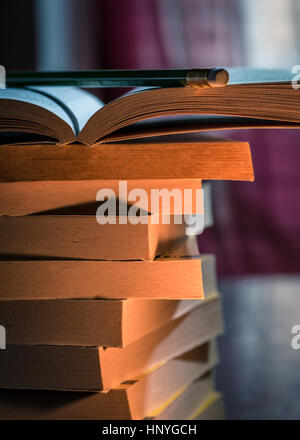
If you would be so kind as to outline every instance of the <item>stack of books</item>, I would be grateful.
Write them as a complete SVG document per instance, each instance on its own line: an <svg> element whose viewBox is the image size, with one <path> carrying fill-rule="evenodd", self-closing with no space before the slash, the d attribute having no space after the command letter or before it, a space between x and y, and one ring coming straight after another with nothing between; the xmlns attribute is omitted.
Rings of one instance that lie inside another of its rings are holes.
<svg viewBox="0 0 300 440"><path fill-rule="evenodd" d="M204 226L211 225L207 188L204 192L204 210L196 204L203 181L213 179L254 180L250 149L247 143L197 135L189 136L183 135L169 141L159 137L148 140L113 142L90 147L82 144L54 144L51 140L0 145L0 253L0 323L6 330L6 349L0 350L0 419L210 419L224 417L222 396L214 390L213 370L219 360L215 340L223 331L222 311L217 286L214 256L199 253L195 236L187 236L187 216L204 219ZM158 189L182 195L181 204L170 203L168 222L160 211L161 203L151 208L148 203ZM201 232L201 228L192 230L194 234ZM27 111L31 104L24 102Z"/></svg>

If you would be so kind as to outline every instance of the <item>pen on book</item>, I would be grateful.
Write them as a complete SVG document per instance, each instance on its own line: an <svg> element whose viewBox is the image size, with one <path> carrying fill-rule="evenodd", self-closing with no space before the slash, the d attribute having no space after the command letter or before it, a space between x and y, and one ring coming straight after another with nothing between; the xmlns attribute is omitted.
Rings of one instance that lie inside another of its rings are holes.
<svg viewBox="0 0 300 440"><path fill-rule="evenodd" d="M168 87L189 86L201 88L210 87L223 87L229 82L229 75L226 69L220 68L197 68L193 69L182 69L176 70L172 69L162 70L100 70L78 71L23 71L7 72L6 81L7 87L42 86L67 86L90 87L148 87L152 86L161 87Z"/></svg>

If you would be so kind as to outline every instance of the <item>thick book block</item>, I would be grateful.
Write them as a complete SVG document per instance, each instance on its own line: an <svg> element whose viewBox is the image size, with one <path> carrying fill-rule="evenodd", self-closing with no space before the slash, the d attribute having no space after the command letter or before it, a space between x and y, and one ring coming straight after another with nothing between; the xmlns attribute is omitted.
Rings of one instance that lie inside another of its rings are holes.
<svg viewBox="0 0 300 440"><path fill-rule="evenodd" d="M200 304L204 304L202 300L145 300L141 299L107 300L56 300L0 300L0 323L8 329L7 344L68 345L122 347L160 327L164 324L187 313ZM197 240L193 236L173 244L167 251L173 255L196 255L198 251ZM206 298L214 294L216 290L216 282L212 279L211 291L206 290ZM113 321L113 325L108 324Z"/></svg>
<svg viewBox="0 0 300 440"><path fill-rule="evenodd" d="M205 304L204 300L151 300L147 299L101 300L55 300L0 300L0 323L7 328L7 344L93 346L116 347L123 347L153 331L170 321L180 317L197 307Z"/></svg>
<svg viewBox="0 0 300 440"><path fill-rule="evenodd" d="M40 258L98 260L152 260L161 254L168 255L170 249L174 252L173 248L179 241L184 242L187 225L183 216L170 216L170 224L165 224L161 221L157 224L151 223L152 215L148 214L148 224L120 224L118 216L116 224L98 225L95 216L83 215L47 215L25 216L0 216L0 259ZM204 219L204 227L211 224L211 217L201 218L197 215L198 219L192 230L194 235L203 231L202 224Z"/></svg>
<svg viewBox="0 0 300 440"><path fill-rule="evenodd" d="M205 344L170 361L146 375L134 380L127 382L107 392L90 393L23 390L1 390L0 397L0 420L17 419L34 419L50 419L54 420L63 419L73 420L80 419L108 420L119 419L142 419L152 414L158 408L164 407L192 383L196 378L205 374L216 365L217 359L215 350L209 344Z"/></svg>
<svg viewBox="0 0 300 440"><path fill-rule="evenodd" d="M196 203L199 193L202 187L202 183L200 179L193 179L127 180L127 194L123 194L120 190L120 184L118 180L101 180L63 180L35 181L0 183L0 215L19 216L32 214L49 215L58 214L62 215L81 214L96 214L96 209L100 206L100 202L96 202L96 196L99 190L108 189L113 191L117 200L123 203L134 203L147 212L157 212L156 206L150 206L151 194L151 189L156 189L160 191L166 190L170 193L175 189L179 189L183 195L185 190L190 190L192 195L191 206L185 206L185 214L195 214L202 210L203 206ZM148 196L143 199L130 202L128 198L132 190L138 188L142 188ZM174 214L174 204L170 202L170 215ZM205 189L204 191L204 205L205 203Z"/></svg>
<svg viewBox="0 0 300 440"><path fill-rule="evenodd" d="M91 300L62 300L55 299L51 300L0 300L0 323L10 330L7 333L7 344L52 345L60 345L120 347L124 346L160 327L164 324L185 314L192 310L197 306L203 304L202 300L159 300L141 299L105 300L101 299ZM195 237L189 237L172 244L168 249L168 255L198 255L198 245ZM214 274L211 274L211 287L205 291L206 299L215 294L217 289Z"/></svg>
<svg viewBox="0 0 300 440"><path fill-rule="evenodd" d="M165 408L163 407L159 412L155 411L152 418L155 420L190 420L194 419L196 414L201 413L202 408L205 408L208 404L212 394L214 393L214 381L212 372L207 372L204 376L200 377L188 386L172 401Z"/></svg>
<svg viewBox="0 0 300 440"><path fill-rule="evenodd" d="M0 388L20 388L66 390L89 391L109 390L123 382L146 373L155 367L215 337L221 333L223 328L220 299L216 296L184 316L166 324L162 327L123 348L55 346L7 345L6 350L0 350Z"/></svg>
<svg viewBox="0 0 300 440"><path fill-rule="evenodd" d="M0 299L67 299L126 298L177 299L202 299L205 295L205 291L215 290L215 260L213 255L203 255L199 257L161 257L151 261L80 261L70 260L0 261Z"/></svg>
<svg viewBox="0 0 300 440"><path fill-rule="evenodd" d="M125 216L118 215L110 220L116 223L98 224L96 214L99 203L92 203L87 205L51 210L44 214L23 216L0 216L0 259L11 257L58 258L70 259L139 260L152 259L167 250L173 242L184 237L189 226L186 222L186 216L180 215L160 216L158 219L159 223L155 223L155 215L142 211L140 217L144 223L132 224L126 216L130 207L125 205ZM193 234L201 233L205 227L211 226L213 222L212 217L209 186L204 184L204 213L197 215L197 221L192 230Z"/></svg>
<svg viewBox="0 0 300 440"><path fill-rule="evenodd" d="M117 180L138 180L157 179L250 180L254 179L250 148L248 142L234 141L200 136L188 142L177 139L172 142L167 142L151 140L142 142L115 143L100 145L96 145L92 148L81 144L76 144L60 146L54 145L0 145L0 182L32 181L112 179Z"/></svg>
<svg viewBox="0 0 300 440"><path fill-rule="evenodd" d="M148 224L131 224L128 220L127 224L120 224L117 216L117 223L101 225L96 221L96 215L39 215L35 216L15 217L0 216L0 240L1 244L0 255L2 259L6 257L29 257L101 260L153 260L155 256L159 255L170 242L184 237L186 225L182 216L177 220L181 224L174 224L174 215L169 224L152 224L151 215L146 215Z"/></svg>

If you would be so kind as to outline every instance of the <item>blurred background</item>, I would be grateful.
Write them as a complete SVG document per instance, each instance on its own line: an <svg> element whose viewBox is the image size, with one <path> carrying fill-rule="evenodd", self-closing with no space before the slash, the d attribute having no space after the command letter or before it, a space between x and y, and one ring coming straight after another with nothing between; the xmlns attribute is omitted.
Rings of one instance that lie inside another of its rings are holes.
<svg viewBox="0 0 300 440"><path fill-rule="evenodd" d="M213 198L215 225L199 237L200 252L212 252L217 255L218 273L224 302L226 333L220 340L221 363L217 376L218 387L224 392L228 418L242 419L261 418L300 418L300 375L298 371L300 352L291 348L291 327L300 323L300 133L296 130L239 130L235 132L218 132L217 135L248 141L251 145L256 179L255 183L213 182ZM42 69L40 70L204 67L219 66L243 66L291 69L293 65L300 64L300 0L25 0L1 1L0 52L0 63L8 69ZM105 101L115 98L124 91L114 89L98 92Z"/></svg>

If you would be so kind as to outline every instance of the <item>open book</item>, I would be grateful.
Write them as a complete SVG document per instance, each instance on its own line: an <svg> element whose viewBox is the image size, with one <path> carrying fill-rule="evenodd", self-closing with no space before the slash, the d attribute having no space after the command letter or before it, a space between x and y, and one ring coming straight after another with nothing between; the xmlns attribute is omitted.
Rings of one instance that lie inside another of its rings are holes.
<svg viewBox="0 0 300 440"><path fill-rule="evenodd" d="M228 87L200 89L190 87L155 88L136 90L121 97L106 105L93 95L81 89L70 87L45 87L11 88L0 90L0 143L53 143L64 144L78 142L90 145L108 142L184 132L189 132L212 129L259 127L297 127L300 123L300 90L292 87L293 74L284 70L263 70L234 68L229 70L230 80Z"/></svg>

